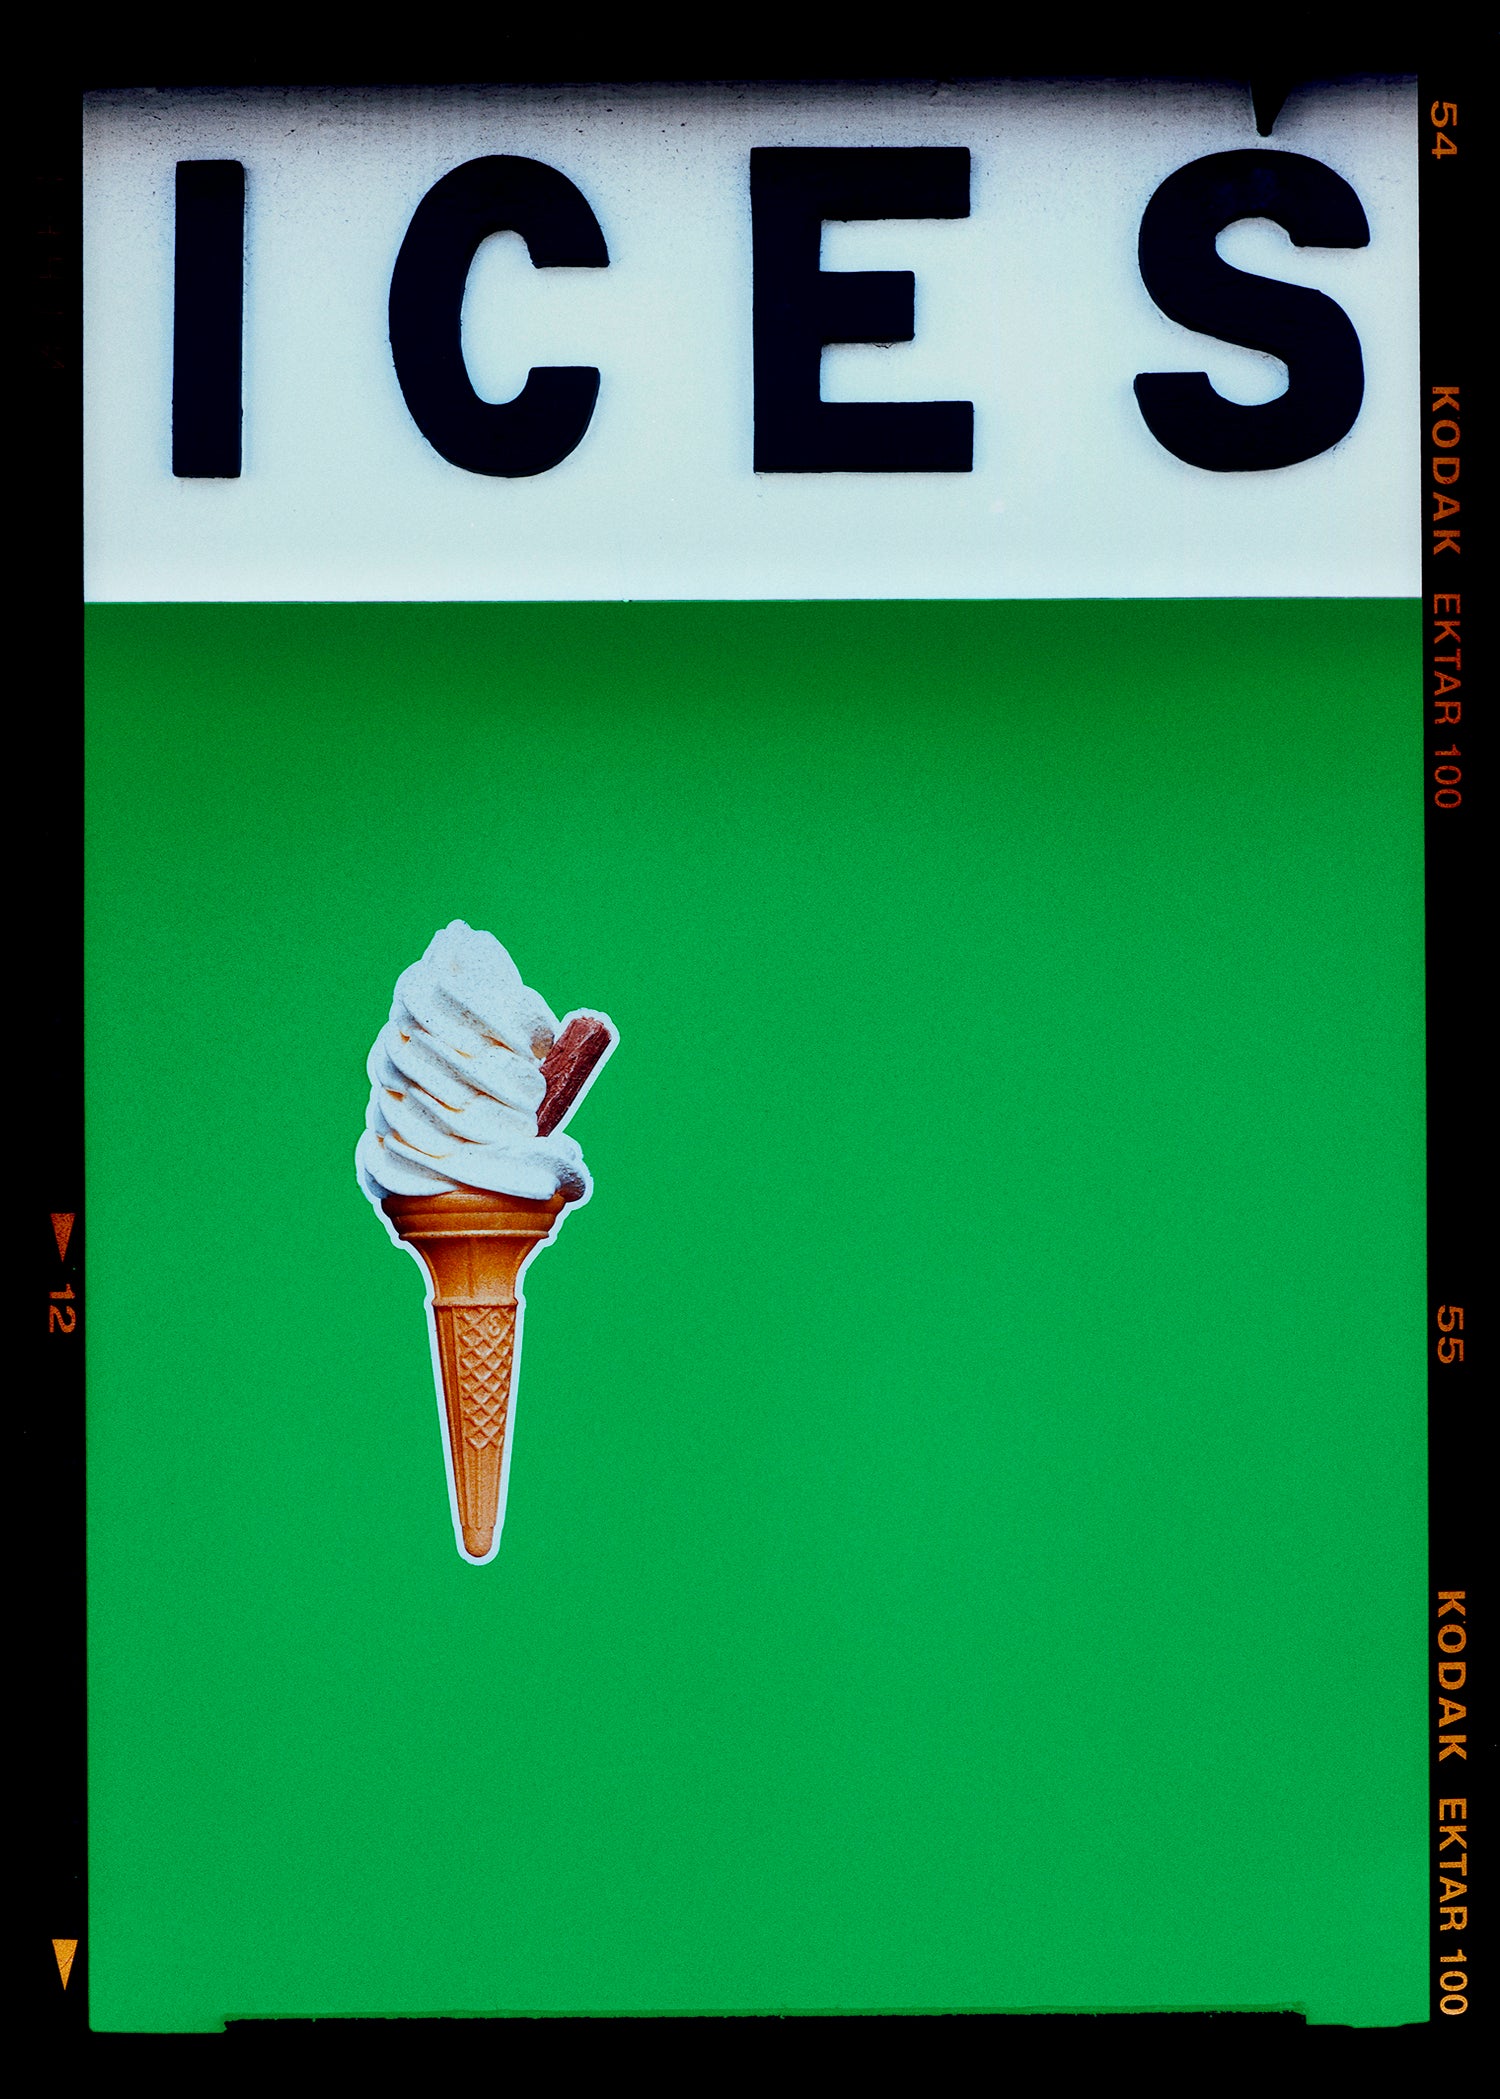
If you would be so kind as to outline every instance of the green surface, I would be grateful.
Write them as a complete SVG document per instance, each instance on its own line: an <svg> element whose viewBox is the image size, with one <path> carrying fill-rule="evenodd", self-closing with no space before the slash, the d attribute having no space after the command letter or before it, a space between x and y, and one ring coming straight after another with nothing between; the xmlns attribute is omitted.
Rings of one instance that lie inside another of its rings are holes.
<svg viewBox="0 0 1500 2099"><path fill-rule="evenodd" d="M1419 608L1414 602L111 608L92 611L89 893L91 1970L96 2026L177 2030L253 2015L717 2010L1285 2006L1356 2024L1425 2018L1423 1210ZM454 1549L419 1279L355 1186L367 1053L399 970L455 915L495 932L553 1006L607 1009L622 1043L575 1121L597 1192L534 1264L509 1514L498 1560L475 1570Z"/></svg>

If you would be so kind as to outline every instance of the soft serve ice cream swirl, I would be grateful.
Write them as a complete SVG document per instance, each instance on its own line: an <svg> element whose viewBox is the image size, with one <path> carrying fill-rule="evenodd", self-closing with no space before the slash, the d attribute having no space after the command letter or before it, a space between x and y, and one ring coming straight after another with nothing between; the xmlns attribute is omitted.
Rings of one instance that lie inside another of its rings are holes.
<svg viewBox="0 0 1500 2099"><path fill-rule="evenodd" d="M547 1088L541 1065L560 1025L541 997L525 986L510 956L494 936L457 919L435 935L425 954L397 979L390 1020L380 1031L367 1062L372 1096L355 1158L361 1185L374 1203L389 1195L437 1195L465 1186L536 1199L561 1193L575 1200L589 1193L589 1179L577 1141L558 1131L539 1137L536 1114Z"/></svg>

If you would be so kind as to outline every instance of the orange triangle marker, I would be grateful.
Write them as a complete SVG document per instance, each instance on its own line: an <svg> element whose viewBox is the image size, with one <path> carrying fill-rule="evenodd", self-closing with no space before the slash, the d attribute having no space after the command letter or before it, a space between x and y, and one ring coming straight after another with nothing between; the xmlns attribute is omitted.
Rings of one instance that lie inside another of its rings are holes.
<svg viewBox="0 0 1500 2099"><path fill-rule="evenodd" d="M78 1943L76 1939L53 1938L52 1942L63 1989L67 1987Z"/></svg>
<svg viewBox="0 0 1500 2099"><path fill-rule="evenodd" d="M52 1225L60 1259L65 1259L67 1248L75 1220L75 1213L50 1213ZM60 1944L66 1942L54 1942Z"/></svg>

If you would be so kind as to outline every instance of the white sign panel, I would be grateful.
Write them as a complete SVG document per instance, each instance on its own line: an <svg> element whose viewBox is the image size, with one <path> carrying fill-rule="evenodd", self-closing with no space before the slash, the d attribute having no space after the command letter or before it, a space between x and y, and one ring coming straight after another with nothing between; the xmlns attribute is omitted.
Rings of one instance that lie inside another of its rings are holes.
<svg viewBox="0 0 1500 2099"><path fill-rule="evenodd" d="M1267 140L1257 137L1244 89L1205 83L1019 83L947 87L107 93L88 107L86 217L87 579L94 600L312 600L1413 595L1418 587L1416 112L1413 86L1370 82L1298 89ZM751 153L772 148L898 148L966 156L966 216L828 218L822 229L819 292L841 271L913 273L912 340L831 342L820 352L823 402L972 403L970 458L940 471L758 471ZM1138 374L1203 372L1222 401L1263 405L1288 388L1287 362L1174 321L1145 287L1139 250L1143 217L1170 177L1211 155L1250 154L1313 163L1353 193L1369 229L1363 245L1298 244L1268 216L1240 216L1217 235L1218 255L1238 273L1318 290L1353 326L1364 378L1352 426L1313 456L1257 470L1218 470L1178 458L1149 429L1134 387ZM461 360L481 402L511 401L537 366L597 370L597 397L577 444L546 470L509 477L454 464L417 425L392 356L392 277L422 200L452 171L494 155L539 163L571 184L597 222L608 266L536 268L517 230L480 240L462 293ZM176 166L219 159L244 167L243 451L238 477L173 474L172 433Z"/></svg>

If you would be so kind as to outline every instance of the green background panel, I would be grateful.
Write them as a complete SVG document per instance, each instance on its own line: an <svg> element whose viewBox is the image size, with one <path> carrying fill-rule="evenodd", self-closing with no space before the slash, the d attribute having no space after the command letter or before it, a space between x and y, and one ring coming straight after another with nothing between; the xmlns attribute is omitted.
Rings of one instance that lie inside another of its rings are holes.
<svg viewBox="0 0 1500 2099"><path fill-rule="evenodd" d="M90 615L89 905L91 1958L95 2024L172 2030L250 2015L1285 2005L1356 2024L1425 2018L1423 1190L1419 613L1415 603L1229 603L110 607ZM419 1278L355 1187L367 1054L399 971L455 915L495 932L553 1006L607 1009L622 1043L575 1120L597 1190L533 1266L508 1520L492 1566L461 1562L449 1517Z"/></svg>

